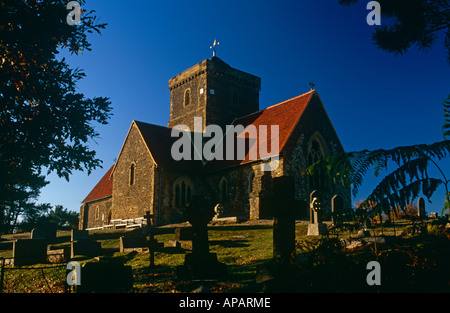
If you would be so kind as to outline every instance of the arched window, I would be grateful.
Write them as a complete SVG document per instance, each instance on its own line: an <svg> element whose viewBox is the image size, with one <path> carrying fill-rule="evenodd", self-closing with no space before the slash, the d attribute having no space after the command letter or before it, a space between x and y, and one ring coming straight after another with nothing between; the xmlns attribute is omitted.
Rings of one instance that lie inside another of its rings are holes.
<svg viewBox="0 0 450 313"><path fill-rule="evenodd" d="M100 216L100 211L98 205L95 209L95 219L98 220Z"/></svg>
<svg viewBox="0 0 450 313"><path fill-rule="evenodd" d="M186 106L190 105L191 101L191 94L190 89L188 89L185 91L184 100L184 105Z"/></svg>
<svg viewBox="0 0 450 313"><path fill-rule="evenodd" d="M308 167L315 163L325 158L326 154L323 146L318 136L314 136L310 143L308 151L307 162ZM312 176L309 176L309 185L311 190L326 190L328 187L328 180L325 173L322 169L318 169Z"/></svg>
<svg viewBox="0 0 450 313"><path fill-rule="evenodd" d="M134 185L135 181L135 165L133 162L130 166L129 173L129 186Z"/></svg>
<svg viewBox="0 0 450 313"><path fill-rule="evenodd" d="M189 201L191 200L192 196L194 193L194 186L191 180L187 177L182 177L177 179L174 183L173 187L174 197L174 206L177 208L184 208Z"/></svg>

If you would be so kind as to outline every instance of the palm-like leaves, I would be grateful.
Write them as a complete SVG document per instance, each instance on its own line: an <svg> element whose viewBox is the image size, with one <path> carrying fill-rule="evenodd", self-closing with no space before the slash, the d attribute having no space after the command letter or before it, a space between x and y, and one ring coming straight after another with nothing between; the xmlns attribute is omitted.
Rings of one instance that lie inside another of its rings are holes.
<svg viewBox="0 0 450 313"><path fill-rule="evenodd" d="M425 144L399 147L387 150L381 149L372 151L366 150L348 153L338 156L334 156L314 164L304 172L308 175L313 175L320 167L328 173L329 177L333 178L336 183L337 179L344 184L352 187L353 196L357 194L366 176L372 167L375 178L388 171L388 165L394 165L396 169L386 175L367 198L360 204L360 208L370 208L375 212L382 210L387 210L396 206L405 207L407 203L422 194L429 199L440 185L448 183L442 171L442 178L431 178L428 174L430 162L437 166L436 160L442 160L450 154L450 139L429 145Z"/></svg>

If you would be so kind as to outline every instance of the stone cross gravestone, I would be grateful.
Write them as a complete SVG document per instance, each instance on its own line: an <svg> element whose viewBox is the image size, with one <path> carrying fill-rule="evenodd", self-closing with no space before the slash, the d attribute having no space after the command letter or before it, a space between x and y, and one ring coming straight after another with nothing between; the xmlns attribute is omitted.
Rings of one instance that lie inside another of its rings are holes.
<svg viewBox="0 0 450 313"><path fill-rule="evenodd" d="M274 199L276 199L276 209L274 202L272 211L274 219L273 226L273 259L278 262L283 263L289 263L291 256L295 249L295 213L294 180L292 177L283 176L285 177L275 177L273 183Z"/></svg>
<svg viewBox="0 0 450 313"><path fill-rule="evenodd" d="M319 235L324 235L328 234L328 230L326 224L322 223L321 197L319 192L315 190L310 195L310 223L308 226L308 231L307 236Z"/></svg>
<svg viewBox="0 0 450 313"><path fill-rule="evenodd" d="M278 177L273 179L273 197L271 201L271 210L273 217L273 259L257 267L256 279L256 283L265 285L264 289L270 292L274 290L281 291L285 288L289 289L295 276L297 268L291 264L291 260L295 251L295 222L296 210L299 202L295 200L294 179L286 176L284 177Z"/></svg>
<svg viewBox="0 0 450 313"><path fill-rule="evenodd" d="M155 240L154 235L154 231L152 225L154 215L149 212L151 211L146 211L146 213L144 217L146 219L149 236L149 240L148 245L150 257L149 258L149 264L150 268L155 266L154 258L154 254L157 247L157 240Z"/></svg>
<svg viewBox="0 0 450 313"><path fill-rule="evenodd" d="M38 264L42 263L46 263L47 259L47 242L43 239L17 239L13 244L13 250L14 266L20 266Z"/></svg>
<svg viewBox="0 0 450 313"><path fill-rule="evenodd" d="M183 266L177 268L177 275L181 280L204 279L213 279L224 278L227 274L227 272L225 264L218 262L217 255L209 252L209 246L207 225L212 219L214 215L214 207L201 196L195 195L187 205L185 210L186 218L192 226L192 253L185 254L185 261Z"/></svg>

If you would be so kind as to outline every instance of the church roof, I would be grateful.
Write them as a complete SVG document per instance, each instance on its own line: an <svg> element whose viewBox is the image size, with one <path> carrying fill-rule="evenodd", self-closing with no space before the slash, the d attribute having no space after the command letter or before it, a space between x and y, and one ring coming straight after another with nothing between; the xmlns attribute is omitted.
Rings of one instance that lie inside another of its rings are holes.
<svg viewBox="0 0 450 313"><path fill-rule="evenodd" d="M177 137L172 137L172 128L146 123L138 121L134 121L141 134L143 139L153 158L157 165L166 168L177 169L185 171L200 170L202 167L202 161L198 160L199 161L193 160L192 161L186 160L182 160L178 161L174 160L171 154L171 149L173 145L179 138ZM191 131L191 138L193 138L193 134Z"/></svg>
<svg viewBox="0 0 450 313"><path fill-rule="evenodd" d="M101 199L112 196L113 181L110 179L110 175L114 167L114 164L106 173L88 195L82 202L83 203L92 202L92 201Z"/></svg>
<svg viewBox="0 0 450 313"><path fill-rule="evenodd" d="M300 119L315 91L313 90L306 93L245 116L236 119L233 124L244 126L244 131L237 135L237 140L242 140L250 142L244 160L215 160L208 162L205 167L201 160L185 160L175 161L171 154L171 147L179 138L171 136L172 128L147 123L138 121L133 121L139 130L152 158L158 166L186 172L206 170L215 170L266 158L280 154ZM89 202L107 197L112 195L112 173L114 168L114 164L89 194L83 201L83 203ZM256 128L258 137L267 138L267 140L258 142L260 146L265 145L268 153L264 155L260 155L261 147L259 150L256 140L252 140L246 130L253 125ZM271 134L271 125L278 125L279 129L279 143L277 151L270 151L271 143L276 134ZM267 137L259 135L260 126L267 125ZM252 159L252 153L256 153L256 159Z"/></svg>
<svg viewBox="0 0 450 313"><path fill-rule="evenodd" d="M224 161L213 161L210 167L216 169L234 165L241 164L274 156L279 155L285 146L291 134L297 125L311 98L315 91L314 90L298 96L253 113L243 117L238 118L234 121L233 125L242 125L245 127L243 132L237 135L237 139L248 141L248 146L244 160ZM279 143L275 152L270 149L272 141L276 138L276 134L271 132L271 125L278 125ZM253 126L256 128L259 140L250 137L246 131ZM262 135L260 126L267 126L267 136ZM262 150L261 146L267 148L266 154L262 155L260 153ZM253 158L254 154L257 158Z"/></svg>

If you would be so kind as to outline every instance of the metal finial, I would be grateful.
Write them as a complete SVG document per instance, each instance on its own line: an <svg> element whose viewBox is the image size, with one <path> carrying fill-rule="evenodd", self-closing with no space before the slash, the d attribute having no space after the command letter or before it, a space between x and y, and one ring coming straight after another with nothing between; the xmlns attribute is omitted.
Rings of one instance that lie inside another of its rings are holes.
<svg viewBox="0 0 450 313"><path fill-rule="evenodd" d="M315 85L312 80L311 82L310 80L309 85L311 86L311 90L314 90Z"/></svg>

